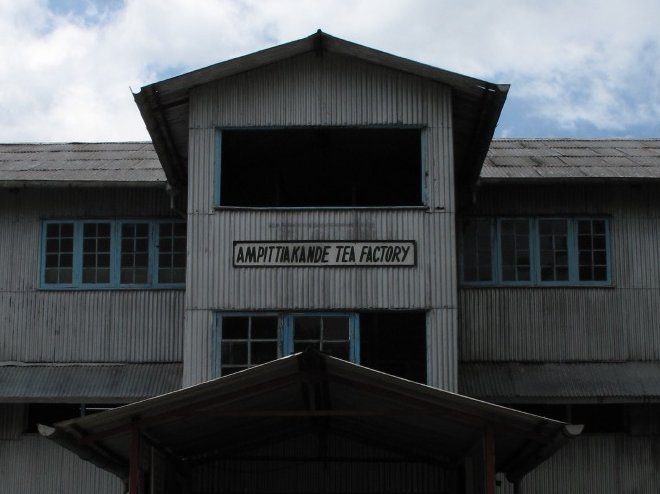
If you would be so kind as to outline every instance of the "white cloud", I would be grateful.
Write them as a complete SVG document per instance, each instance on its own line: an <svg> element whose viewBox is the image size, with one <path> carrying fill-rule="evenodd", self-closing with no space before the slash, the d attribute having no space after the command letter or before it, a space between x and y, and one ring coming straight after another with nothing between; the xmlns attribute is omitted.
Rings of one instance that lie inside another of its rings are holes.
<svg viewBox="0 0 660 494"><path fill-rule="evenodd" d="M0 1L0 141L123 140L148 138L128 88L138 91L139 87L166 77L311 34L319 27L330 34L437 66L498 82L513 82L511 97L523 111L519 117L546 119L559 130L573 131L583 125L620 135L645 124L660 130L660 74L655 67L660 56L660 32L653 22L660 17L660 4L652 0L606 1L483 1L385 0L377 1L341 0L128 0L117 9L107 10L104 3L81 0L79 12L53 13L45 0ZM506 132L516 135L515 126Z"/></svg>

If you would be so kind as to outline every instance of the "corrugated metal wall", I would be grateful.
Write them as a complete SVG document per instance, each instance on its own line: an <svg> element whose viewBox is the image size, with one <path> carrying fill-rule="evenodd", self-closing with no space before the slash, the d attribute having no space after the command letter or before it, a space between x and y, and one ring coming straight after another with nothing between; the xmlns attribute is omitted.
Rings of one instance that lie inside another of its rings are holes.
<svg viewBox="0 0 660 494"><path fill-rule="evenodd" d="M455 390L456 311L453 174L451 135L451 98L447 88L427 80L333 54L320 55L308 54L221 81L194 91L191 101L189 208L189 259L184 384L192 384L208 378L209 338L210 317L195 314L217 310L304 310L400 308L418 308L431 310L428 322L430 384ZM219 211L213 209L213 172L214 132L216 127L307 126L417 125L425 127L430 208L401 210ZM233 269L231 259L231 247L234 240L309 240L417 240L418 266L414 268L317 268Z"/></svg>
<svg viewBox="0 0 660 494"><path fill-rule="evenodd" d="M38 290L41 220L45 218L97 218L162 217L170 215L167 198L163 190L141 189L26 189L15 191L0 189L0 265L13 268L0 270L0 315L2 326L0 337L0 361L61 362L107 362L180 361L182 357L182 335L184 292L180 290Z"/></svg>
<svg viewBox="0 0 660 494"><path fill-rule="evenodd" d="M521 485L523 493L536 494L619 494L623 493L654 494L660 492L660 437L634 437L612 434L610 435L591 435L577 438L564 447L552 457L524 478ZM504 480L496 492L503 494L513 494L513 486Z"/></svg>
<svg viewBox="0 0 660 494"><path fill-rule="evenodd" d="M193 492L260 493L302 493L317 492L340 493L398 493L402 492L435 493L456 492L457 477L453 471L429 463L397 461L395 456L369 447L330 435L326 440L326 448L321 454L316 438L304 437L271 446L249 454L256 457L288 457L299 461L266 461L232 460L216 461L193 470ZM332 459L326 462L322 461L323 456Z"/></svg>
<svg viewBox="0 0 660 494"><path fill-rule="evenodd" d="M504 215L607 215L611 216L613 288L463 288L459 290L459 336L460 358L464 360L507 361L565 361L656 360L660 359L660 254L660 188L653 185L639 186L619 184L615 186L599 185L529 186L525 187L485 186L480 196L475 214Z"/></svg>
<svg viewBox="0 0 660 494"><path fill-rule="evenodd" d="M19 439L21 434L25 418L26 409L24 405L20 404L0 404L0 441L5 440L12 440Z"/></svg>
<svg viewBox="0 0 660 494"><path fill-rule="evenodd" d="M2 492L26 494L68 493L121 494L125 492L122 482L116 477L81 459L62 447L36 434L22 436L20 440L10 441L0 441L0 479Z"/></svg>

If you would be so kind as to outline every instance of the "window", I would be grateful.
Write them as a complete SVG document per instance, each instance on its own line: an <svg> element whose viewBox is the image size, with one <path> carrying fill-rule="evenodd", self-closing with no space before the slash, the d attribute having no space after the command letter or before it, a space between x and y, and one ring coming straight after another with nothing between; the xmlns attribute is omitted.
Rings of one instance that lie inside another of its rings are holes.
<svg viewBox="0 0 660 494"><path fill-rule="evenodd" d="M214 366L214 375L226 375L288 355L312 348L341 359L359 363L359 338L358 315L341 313L269 314L249 314L223 313L217 315L215 332L216 336Z"/></svg>
<svg viewBox="0 0 660 494"><path fill-rule="evenodd" d="M350 207L423 206L424 178L422 144L423 133L421 128L320 128L257 129L217 129L216 144L215 205L220 206L257 207Z"/></svg>
<svg viewBox="0 0 660 494"><path fill-rule="evenodd" d="M255 313L218 313L215 320L213 348L213 376L226 375L288 355L312 348L336 357L417 382L426 383L426 313L422 311L395 311L391 310L354 313L303 313L299 314Z"/></svg>
<svg viewBox="0 0 660 494"><path fill-rule="evenodd" d="M100 288L181 287L185 281L186 235L186 223L158 220L60 220L43 222L41 288Z"/></svg>
<svg viewBox="0 0 660 494"><path fill-rule="evenodd" d="M609 258L609 221L605 218L468 218L463 220L461 226L461 282L466 285L520 285L524 286L583 285L595 286L611 284L611 272Z"/></svg>

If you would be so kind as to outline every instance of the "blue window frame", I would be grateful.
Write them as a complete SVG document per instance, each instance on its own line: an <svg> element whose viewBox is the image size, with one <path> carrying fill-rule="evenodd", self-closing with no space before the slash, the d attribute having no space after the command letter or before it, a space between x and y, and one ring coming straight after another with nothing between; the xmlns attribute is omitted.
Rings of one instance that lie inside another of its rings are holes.
<svg viewBox="0 0 660 494"><path fill-rule="evenodd" d="M42 234L40 284L42 288L57 289L151 288L174 288L183 287L185 282L186 238L186 226L185 222L166 220L49 220L42 223Z"/></svg>
<svg viewBox="0 0 660 494"><path fill-rule="evenodd" d="M357 313L314 312L308 313L233 313L229 312L216 314L213 342L213 376L226 375L288 355L312 348L336 357L356 363L360 362L359 349L359 318Z"/></svg>
<svg viewBox="0 0 660 494"><path fill-rule="evenodd" d="M463 219L461 223L460 252L460 278L463 285L484 286L611 286L610 235L609 218L558 217L508 218L473 217Z"/></svg>

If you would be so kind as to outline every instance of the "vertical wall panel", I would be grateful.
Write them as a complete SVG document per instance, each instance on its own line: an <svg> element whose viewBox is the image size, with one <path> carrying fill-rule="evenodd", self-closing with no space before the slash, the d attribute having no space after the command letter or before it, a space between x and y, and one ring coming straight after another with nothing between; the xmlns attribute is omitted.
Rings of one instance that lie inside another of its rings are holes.
<svg viewBox="0 0 660 494"><path fill-rule="evenodd" d="M38 286L42 218L132 218L138 212L141 217L171 217L167 197L163 190L143 189L107 189L24 189L17 192L0 189L0 265L12 268L0 270L0 361L61 362L106 362L177 361L182 359L182 341L184 298L184 290L40 290ZM62 201L62 194L67 194L67 201Z"/></svg>
<svg viewBox="0 0 660 494"><path fill-rule="evenodd" d="M475 214L501 215L546 215L551 214L571 216L589 215L610 217L611 231L611 259L614 285L603 288L573 287L539 288L462 288L459 293L460 355L461 360L512 361L557 361L660 360L660 306L657 302L660 296L660 189L655 185L635 186L623 185L611 186L603 185L531 186L526 187L496 186L485 187L480 196Z"/></svg>
<svg viewBox="0 0 660 494"><path fill-rule="evenodd" d="M552 457L524 478L521 485L523 493L554 494L559 492L569 494L617 494L624 493L651 494L660 492L660 439L656 437L633 437L614 434L610 435L590 435L577 438L561 449ZM504 480L498 490L500 494L513 493L512 486Z"/></svg>
<svg viewBox="0 0 660 494"><path fill-rule="evenodd" d="M25 406L22 404L8 404L0 403L0 441L5 440L19 439L22 432L23 426L25 419Z"/></svg>
<svg viewBox="0 0 660 494"><path fill-rule="evenodd" d="M24 435L17 441L0 441L0 476L3 492L30 494L88 492L98 494L121 494L125 492L123 484L118 478L88 462L82 460L64 448L36 434Z"/></svg>
<svg viewBox="0 0 660 494"><path fill-rule="evenodd" d="M191 95L189 177L189 256L184 383L191 384L207 377L211 340L207 337L214 310L335 310L414 309L429 310L427 337L429 352L429 380L436 386L456 389L456 285L454 227L453 163L450 90L432 81L332 53L309 53L195 89ZM429 208L381 209L235 210L213 208L213 185L214 133L216 128L323 126L419 126L423 131ZM419 265L413 268L233 268L232 263L232 242L239 240L416 240Z"/></svg>

